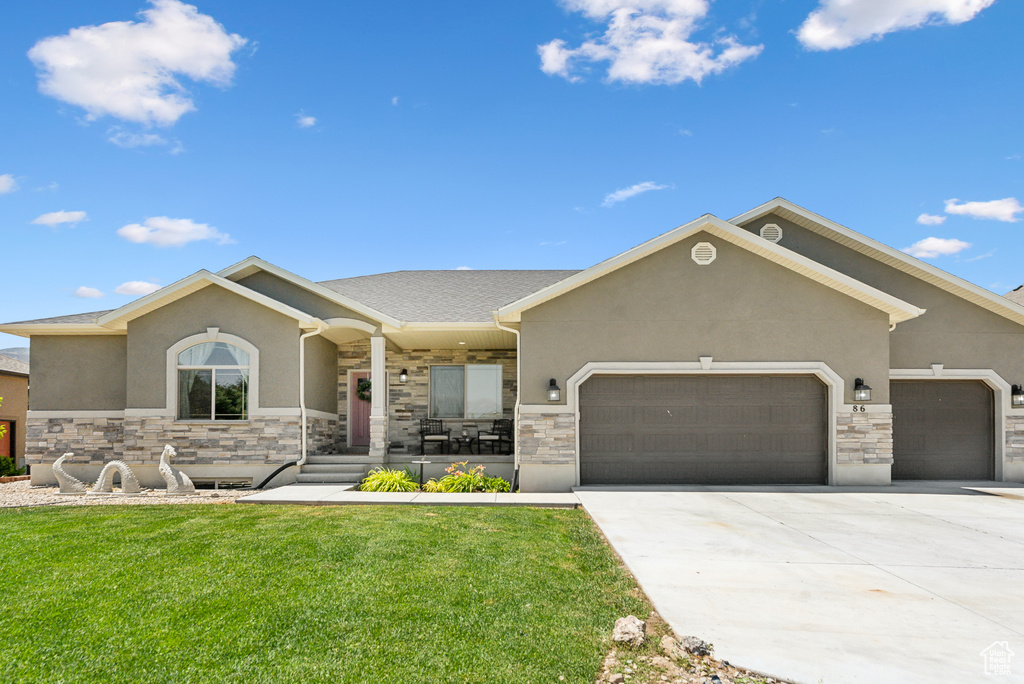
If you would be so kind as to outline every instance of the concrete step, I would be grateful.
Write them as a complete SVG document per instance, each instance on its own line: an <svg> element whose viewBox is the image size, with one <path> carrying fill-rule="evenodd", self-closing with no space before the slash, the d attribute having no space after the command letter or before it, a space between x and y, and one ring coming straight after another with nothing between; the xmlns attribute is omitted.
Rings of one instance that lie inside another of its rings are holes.
<svg viewBox="0 0 1024 684"><path fill-rule="evenodd" d="M296 477L297 483L326 483L349 484L358 484L362 479L362 474L334 473L309 473L299 472Z"/></svg>
<svg viewBox="0 0 1024 684"><path fill-rule="evenodd" d="M363 454L327 454L323 455L308 455L306 464L365 464L369 463L367 455Z"/></svg>
<svg viewBox="0 0 1024 684"><path fill-rule="evenodd" d="M364 463L336 463L312 464L308 462L300 468L302 473L352 473L362 475L369 469Z"/></svg>

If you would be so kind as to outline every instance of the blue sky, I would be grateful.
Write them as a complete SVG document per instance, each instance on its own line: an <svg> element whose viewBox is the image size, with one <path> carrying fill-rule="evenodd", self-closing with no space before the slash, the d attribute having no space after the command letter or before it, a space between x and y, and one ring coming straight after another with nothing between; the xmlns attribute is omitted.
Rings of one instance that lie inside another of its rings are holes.
<svg viewBox="0 0 1024 684"><path fill-rule="evenodd" d="M406 268L584 268L709 211L726 219L779 195L897 248L912 248L937 266L1001 294L1024 282L1023 197L1024 3L1001 0L718 0L531 0L527 2L365 3L208 0L191 7L176 0L43 0L0 7L0 131L0 211L6 291L0 319L8 321L111 308L203 268L217 270L254 254L316 281ZM0 335L0 347L24 345L25 339Z"/></svg>

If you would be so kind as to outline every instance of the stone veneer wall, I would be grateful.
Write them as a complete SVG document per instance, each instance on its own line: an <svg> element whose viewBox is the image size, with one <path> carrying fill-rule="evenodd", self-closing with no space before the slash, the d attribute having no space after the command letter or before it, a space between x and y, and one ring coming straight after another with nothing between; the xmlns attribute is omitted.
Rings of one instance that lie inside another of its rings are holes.
<svg viewBox="0 0 1024 684"><path fill-rule="evenodd" d="M74 452L74 457L68 460L73 463L100 465L111 460L124 458L124 418L58 418L42 419L29 417L26 422L26 462L31 465L51 463L66 452Z"/></svg>
<svg viewBox="0 0 1024 684"><path fill-rule="evenodd" d="M301 448L300 436L301 424L299 416L259 417L233 423L176 422L172 417L129 417L122 418L68 418L28 419L27 454L29 464L50 463L63 453L73 451L72 463L97 465L113 459L121 459L130 464L157 464L164 444L171 444L177 451L175 464L204 464L223 465L247 463L277 464L298 458ZM309 454L333 453L336 449L337 421L310 417L307 421L307 449Z"/></svg>
<svg viewBox="0 0 1024 684"><path fill-rule="evenodd" d="M518 428L520 464L567 465L574 465L576 461L576 428L573 414L562 413L554 414L533 414L521 413Z"/></svg>
<svg viewBox="0 0 1024 684"><path fill-rule="evenodd" d="M893 464L893 425L891 413L866 412L865 413L837 412L836 450L838 464Z"/></svg>
<svg viewBox="0 0 1024 684"><path fill-rule="evenodd" d="M1024 416L1007 416L1005 422L1006 444L1005 458L1007 462L1024 462Z"/></svg>
<svg viewBox="0 0 1024 684"><path fill-rule="evenodd" d="M399 353L388 350L386 354L386 369L390 377L388 412L388 437L392 453L419 453L419 420L428 417L430 365L499 364L503 365L502 398L504 418L513 418L516 393L516 354L514 350L409 350ZM339 374L338 378L339 404L339 444L343 447L347 444L348 418L348 370L370 370L370 344L368 339L345 345L339 345ZM474 423L481 427L490 425L490 419L463 420L445 419L446 426L451 427L453 436L458 435L463 423ZM397 382L401 369L408 369L409 379L405 384Z"/></svg>

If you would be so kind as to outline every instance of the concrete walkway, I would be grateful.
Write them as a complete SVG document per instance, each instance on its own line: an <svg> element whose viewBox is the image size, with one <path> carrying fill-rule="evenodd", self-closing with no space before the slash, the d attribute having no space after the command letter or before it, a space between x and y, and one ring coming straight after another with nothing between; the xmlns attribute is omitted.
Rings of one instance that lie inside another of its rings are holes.
<svg viewBox="0 0 1024 684"><path fill-rule="evenodd" d="M409 493L379 493L354 491L352 485L308 484L292 484L239 498L235 503L321 505L428 505L481 506L501 507L518 506L568 508L576 508L579 504L577 497L571 493L540 494L508 493L488 494L484 493L462 494L430 493L415 492Z"/></svg>
<svg viewBox="0 0 1024 684"><path fill-rule="evenodd" d="M661 614L680 635L696 635L714 644L716 655L737 665L803 683L1024 681L1024 488L992 483L917 483L883 488L772 487L664 488L652 490L577 489L576 494L646 591ZM1004 646L1015 653L1007 675L986 677L984 651L992 646L990 667L1000 668L993 658Z"/></svg>

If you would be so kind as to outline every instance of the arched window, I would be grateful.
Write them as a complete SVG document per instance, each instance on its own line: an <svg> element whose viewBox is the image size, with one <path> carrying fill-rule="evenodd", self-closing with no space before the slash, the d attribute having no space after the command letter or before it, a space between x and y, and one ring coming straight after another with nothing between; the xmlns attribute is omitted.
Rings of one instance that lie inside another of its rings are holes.
<svg viewBox="0 0 1024 684"><path fill-rule="evenodd" d="M247 420L249 416L249 370L250 358L248 352L234 345L219 341L205 341L186 348L177 354L178 401L177 420Z"/></svg>

